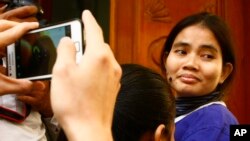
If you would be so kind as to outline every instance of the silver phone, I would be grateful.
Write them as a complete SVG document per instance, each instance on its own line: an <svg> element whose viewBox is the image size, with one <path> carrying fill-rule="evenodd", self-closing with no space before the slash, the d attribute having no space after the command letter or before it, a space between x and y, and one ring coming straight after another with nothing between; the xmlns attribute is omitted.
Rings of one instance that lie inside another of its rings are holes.
<svg viewBox="0 0 250 141"><path fill-rule="evenodd" d="M51 76L53 66L55 62L56 58L56 49L58 45L61 38L67 36L71 38L74 41L76 49L76 60L78 61L83 54L83 45L82 25L80 20L74 20L70 21L33 30L24 35L21 39L7 47L7 61L8 75L15 78L23 78L31 80L51 79L52 75Z"/></svg>

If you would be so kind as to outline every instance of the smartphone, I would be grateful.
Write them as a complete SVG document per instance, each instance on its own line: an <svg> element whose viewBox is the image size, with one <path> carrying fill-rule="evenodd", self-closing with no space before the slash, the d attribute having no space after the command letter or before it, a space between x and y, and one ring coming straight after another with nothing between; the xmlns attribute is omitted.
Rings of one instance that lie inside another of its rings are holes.
<svg viewBox="0 0 250 141"><path fill-rule="evenodd" d="M53 66L55 62L57 54L56 53L56 49L58 45L61 38L66 36L70 37L73 41L75 45L76 49L76 61L78 62L79 58L83 55L83 50L84 50L82 41L83 41L82 29L82 25L81 20L78 19L66 22L37 29L31 31L26 34L20 39L16 42L12 44L7 47L7 60L8 76L15 78L21 78L33 80L51 79L52 75L51 76Z"/></svg>

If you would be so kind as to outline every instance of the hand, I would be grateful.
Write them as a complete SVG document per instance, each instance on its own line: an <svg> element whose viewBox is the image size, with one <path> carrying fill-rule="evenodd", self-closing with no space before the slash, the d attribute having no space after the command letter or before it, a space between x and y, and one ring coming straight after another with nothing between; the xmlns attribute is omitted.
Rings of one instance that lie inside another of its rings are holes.
<svg viewBox="0 0 250 141"><path fill-rule="evenodd" d="M6 46L14 42L30 29L33 29L38 27L38 23L18 23L10 21L4 20L0 20L0 58L6 56ZM5 74L6 70L5 69L2 65L0 68L1 71L0 76L0 84L1 88L0 91L0 95L2 95L12 93L25 93L30 91L32 87L32 83L29 81L28 80L16 79L8 77Z"/></svg>
<svg viewBox="0 0 250 141"><path fill-rule="evenodd" d="M11 21L5 20L0 20L0 58L6 55L6 46L10 44L15 42L17 40L23 35L27 32L32 29L38 28L39 24L36 22L27 22L19 23Z"/></svg>
<svg viewBox="0 0 250 141"><path fill-rule="evenodd" d="M11 93L15 93L19 96L17 98L26 103L31 105L35 109L39 111L44 117L51 117L53 114L51 107L50 101L49 90L49 82L43 82L39 81L33 83L27 80L19 80L8 77L2 74L6 74L6 69L2 66L0 66L1 73L0 76L0 85L3 86L0 91L0 95ZM6 56L6 46L14 42L18 39L24 34L30 30L38 27L39 26L37 22L28 23L26 22L37 21L35 15L37 14L38 10L36 6L24 6L8 11L4 12L6 7L0 7L0 19L7 19L5 20L0 20L0 57ZM24 22L22 23L16 23L18 22Z"/></svg>
<svg viewBox="0 0 250 141"><path fill-rule="evenodd" d="M24 80L20 79L19 80L6 76L6 68L0 65L0 87L1 85L0 93L0 97L1 95L17 93L18 94L23 93L27 93L31 91L32 87L32 82L28 80Z"/></svg>
<svg viewBox="0 0 250 141"><path fill-rule="evenodd" d="M46 81L48 80L44 81L35 81L33 82L33 86L32 90L28 93L24 93L20 94L17 95L17 98L21 101L32 106L33 109L37 111L45 118L52 117L53 115L53 114L50 101L50 81Z"/></svg>
<svg viewBox="0 0 250 141"><path fill-rule="evenodd" d="M114 106L117 94L119 90L120 86L121 68L115 59L109 46L104 41L101 29L94 18L89 11L83 11L83 20L85 29L86 45L85 52L80 61L77 65L75 57L76 52L74 44L69 38L65 37L59 43L57 59L53 69L53 73L51 91L51 97L52 107L55 116L65 131L68 138L72 140L93 140L98 138L103 140L104 136L109 139L112 139L111 128ZM96 132L98 132L98 137L96 136Z"/></svg>
<svg viewBox="0 0 250 141"><path fill-rule="evenodd" d="M6 11L5 10L6 7L4 6L0 8L0 19L11 20L9 21L24 22L36 22L38 21L36 17L37 11L38 13L38 8L36 6L32 6L32 5L30 6L24 6L13 9L12 10Z"/></svg>
<svg viewBox="0 0 250 141"><path fill-rule="evenodd" d="M0 85L1 87L0 92L0 96L3 95L7 94L11 94L15 93L16 94L23 93L27 93L31 91L32 87L32 82L28 81L30 80L20 79L16 79L9 77L6 76L0 73Z"/></svg>

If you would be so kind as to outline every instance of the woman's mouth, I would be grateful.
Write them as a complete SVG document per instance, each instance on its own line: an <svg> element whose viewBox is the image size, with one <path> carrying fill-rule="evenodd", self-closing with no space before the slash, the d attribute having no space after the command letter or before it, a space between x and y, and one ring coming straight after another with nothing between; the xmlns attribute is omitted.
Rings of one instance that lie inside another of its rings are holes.
<svg viewBox="0 0 250 141"><path fill-rule="evenodd" d="M184 83L191 84L193 84L198 82L201 80L199 78L192 74L182 74L177 77Z"/></svg>

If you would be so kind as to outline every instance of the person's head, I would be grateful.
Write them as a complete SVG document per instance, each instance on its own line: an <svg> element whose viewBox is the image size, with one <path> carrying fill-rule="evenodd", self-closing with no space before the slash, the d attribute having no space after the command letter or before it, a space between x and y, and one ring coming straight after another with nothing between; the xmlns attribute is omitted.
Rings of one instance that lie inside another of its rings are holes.
<svg viewBox="0 0 250 141"><path fill-rule="evenodd" d="M168 140L173 139L175 110L175 105L174 96L170 92L170 88L164 78L158 74L151 70L145 67L139 65L133 64L125 64L121 65L122 69L121 87L119 92L117 98L114 111L113 123L112 128L113 136L115 141L131 141L162 140Z"/></svg>
<svg viewBox="0 0 250 141"><path fill-rule="evenodd" d="M224 21L217 16L206 12L201 13L195 14L187 17L182 20L173 28L168 37L161 55L161 64L162 70L166 73L168 81L178 96L197 96L204 95L210 93L214 91L222 91L221 99L225 90L231 82L233 78L234 73L233 68L235 65L235 59L233 49L233 45L228 27Z"/></svg>

